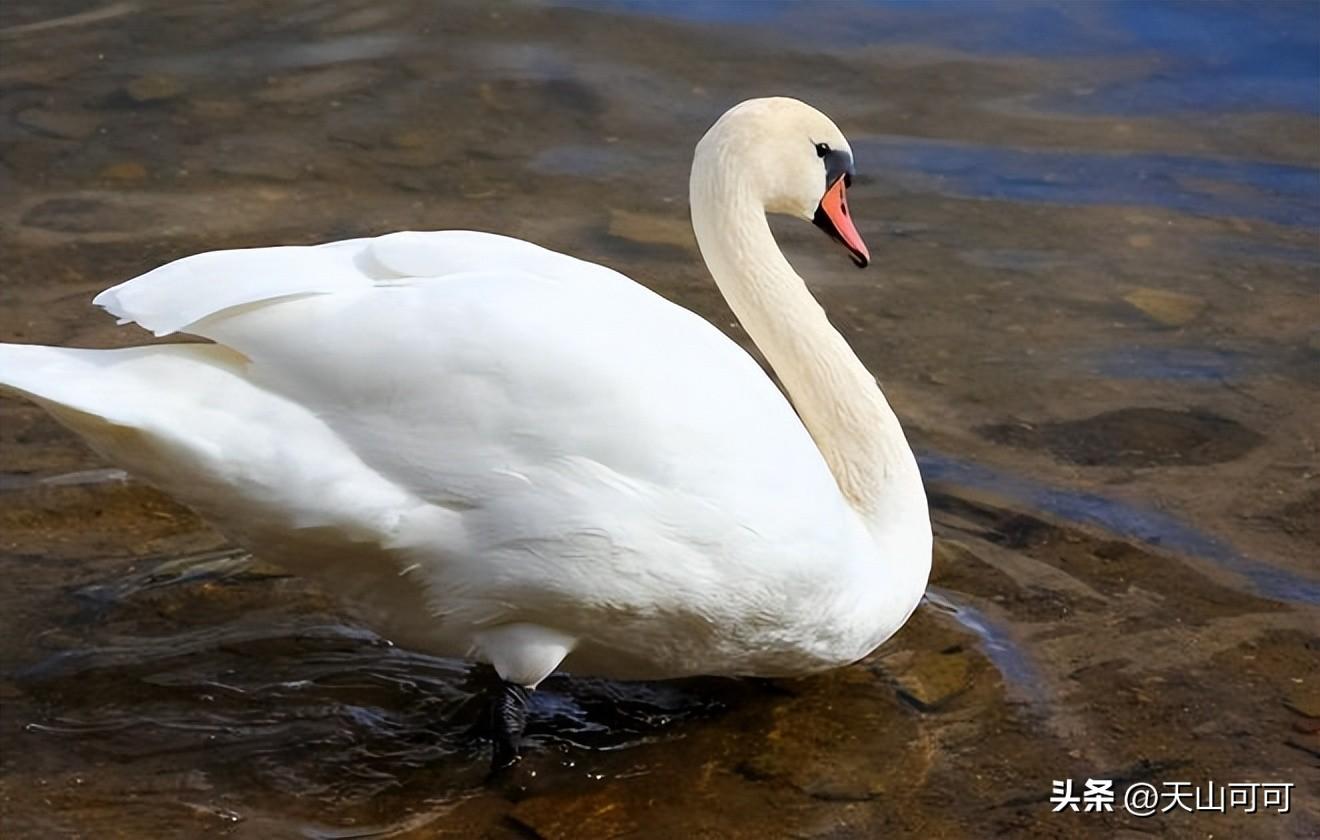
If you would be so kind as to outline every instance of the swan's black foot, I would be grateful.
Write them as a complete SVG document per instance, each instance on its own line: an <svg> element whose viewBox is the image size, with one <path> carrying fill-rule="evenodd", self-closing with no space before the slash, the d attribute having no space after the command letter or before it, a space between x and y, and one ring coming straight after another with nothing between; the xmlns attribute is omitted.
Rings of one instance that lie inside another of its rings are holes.
<svg viewBox="0 0 1320 840"><path fill-rule="evenodd" d="M495 776L509 769L521 759L520 746L527 719L527 708L530 691L522 686L502 681L492 699L489 712L489 732L492 742L492 754L491 775Z"/></svg>

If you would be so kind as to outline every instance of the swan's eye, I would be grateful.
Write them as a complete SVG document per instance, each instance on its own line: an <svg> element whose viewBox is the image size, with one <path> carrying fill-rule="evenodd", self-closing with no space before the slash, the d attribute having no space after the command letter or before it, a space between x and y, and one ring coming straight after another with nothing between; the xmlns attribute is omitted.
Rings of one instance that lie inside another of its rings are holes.
<svg viewBox="0 0 1320 840"><path fill-rule="evenodd" d="M831 150L830 146L825 143L815 143L815 149L819 157L824 158Z"/></svg>

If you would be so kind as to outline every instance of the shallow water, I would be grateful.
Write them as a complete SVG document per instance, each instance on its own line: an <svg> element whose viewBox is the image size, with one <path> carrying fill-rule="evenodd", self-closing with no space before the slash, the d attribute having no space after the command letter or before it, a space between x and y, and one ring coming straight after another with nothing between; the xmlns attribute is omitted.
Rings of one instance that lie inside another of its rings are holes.
<svg viewBox="0 0 1320 840"><path fill-rule="evenodd" d="M482 745L472 737L483 677L463 665L397 649L311 585L232 548L187 512L101 462L32 405L0 404L0 828L6 836L244 837L983 836L1314 836L1320 832L1320 461L1320 122L1320 16L1306 3L553 3L296 2L292 3L65 2L5 3L0 20L0 340L115 347L145 340L90 308L93 292L175 257L214 247L320 241L405 228L479 227L513 234L615 266L746 340L707 279L686 222L686 171L693 142L726 106L747 96L786 92L823 107L855 142L860 176L850 202L877 263L863 273L806 225L776 222L783 244L896 405L920 453L938 535L932 590L908 626L865 663L809 680L621 684L556 676L535 699L529 759L507 784L485 786ZM1291 814L1051 814L1052 779L1293 782Z"/></svg>

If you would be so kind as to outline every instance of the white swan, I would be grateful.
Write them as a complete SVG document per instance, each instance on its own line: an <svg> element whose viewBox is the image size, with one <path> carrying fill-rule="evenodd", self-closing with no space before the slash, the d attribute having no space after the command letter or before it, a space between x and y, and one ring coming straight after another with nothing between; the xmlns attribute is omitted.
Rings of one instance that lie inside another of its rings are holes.
<svg viewBox="0 0 1320 840"><path fill-rule="evenodd" d="M421 650L490 662L507 685L498 705L497 764L515 759L525 693L556 669L621 678L800 674L856 661L904 624L923 594L930 566L931 530L919 470L897 420L876 384L775 245L765 213L779 212L814 221L846 245L861 266L870 259L845 206L853 163L846 139L828 118L795 99L746 101L727 112L697 144L690 183L692 220L703 256L724 296L791 395L791 407L750 356L704 320L609 269L506 237L466 231L406 232L315 246L222 251L184 258L105 291L94 302L160 335L184 331L216 342L100 350L0 344L0 383L38 402L106 457L189 505L250 549L357 601L390 638Z"/></svg>

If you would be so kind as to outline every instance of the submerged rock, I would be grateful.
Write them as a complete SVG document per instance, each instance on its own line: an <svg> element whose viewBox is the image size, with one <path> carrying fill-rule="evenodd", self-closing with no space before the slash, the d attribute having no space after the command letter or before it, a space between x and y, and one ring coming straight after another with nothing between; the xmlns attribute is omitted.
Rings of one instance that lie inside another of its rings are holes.
<svg viewBox="0 0 1320 840"><path fill-rule="evenodd" d="M131 100L137 103L144 103L164 101L178 97L185 91L185 87L181 81L175 77L162 75L150 75L136 78L125 86L125 92Z"/></svg>
<svg viewBox="0 0 1320 840"><path fill-rule="evenodd" d="M783 782L815 800L834 802L860 802L874 799L893 787L900 787L898 780L924 766L930 757L923 750L910 748L918 736L914 718L900 714L892 694L869 668L847 668L793 684L800 694L774 708L770 727L756 749L738 765L739 772L751 779Z"/></svg>
<svg viewBox="0 0 1320 840"><path fill-rule="evenodd" d="M1021 422L982 426L977 431L990 440L1026 449L1045 450L1061 461L1084 466L1122 466L1133 467L1216 464L1234 460L1253 450L1266 440L1262 435L1234 420L1200 409L1178 411L1158 408L1135 407L1115 410L1076 420L1032 424Z"/></svg>
<svg viewBox="0 0 1320 840"><path fill-rule="evenodd" d="M895 675L901 697L924 712L938 711L970 687L970 666L967 654L961 650L951 651L947 653L922 650L916 652L906 667Z"/></svg>
<svg viewBox="0 0 1320 840"><path fill-rule="evenodd" d="M1292 711L1302 716L1314 719L1320 719L1320 679L1313 678L1309 681L1299 678L1300 681L1295 683L1285 691L1284 704Z"/></svg>
<svg viewBox="0 0 1320 840"><path fill-rule="evenodd" d="M1206 301L1202 298L1177 292L1150 288L1139 288L1125 295L1123 300L1137 309L1149 318L1165 326L1175 327L1184 325L1196 319L1206 307Z"/></svg>
<svg viewBox="0 0 1320 840"><path fill-rule="evenodd" d="M383 76L382 72L366 65L338 65L268 79L265 88L255 95L258 100L273 103L291 103L303 106L316 99L335 96L341 96L360 91L377 83Z"/></svg>
<svg viewBox="0 0 1320 840"><path fill-rule="evenodd" d="M101 178L125 182L134 182L144 180L147 176L147 169L143 164L133 161L127 161L113 164L106 166L98 173Z"/></svg>
<svg viewBox="0 0 1320 840"><path fill-rule="evenodd" d="M610 209L609 233L614 236L641 243L665 245L688 249L695 247L696 242L690 223L684 218L663 216L655 214L616 209Z"/></svg>

